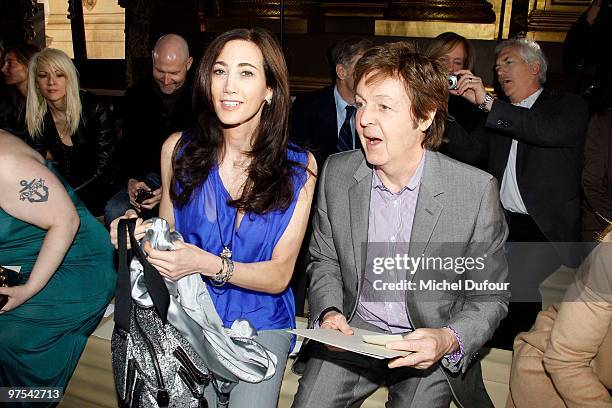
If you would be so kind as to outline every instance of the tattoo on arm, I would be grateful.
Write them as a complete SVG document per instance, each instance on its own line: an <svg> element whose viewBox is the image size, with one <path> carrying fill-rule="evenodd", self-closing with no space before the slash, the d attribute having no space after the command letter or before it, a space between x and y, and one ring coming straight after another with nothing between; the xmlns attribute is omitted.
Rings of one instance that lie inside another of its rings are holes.
<svg viewBox="0 0 612 408"><path fill-rule="evenodd" d="M45 186L45 180L40 178L38 179L33 179L29 182L25 179L20 181L21 189L19 192L19 199L22 201L28 200L31 203L44 202L48 201L49 191L48 187Z"/></svg>

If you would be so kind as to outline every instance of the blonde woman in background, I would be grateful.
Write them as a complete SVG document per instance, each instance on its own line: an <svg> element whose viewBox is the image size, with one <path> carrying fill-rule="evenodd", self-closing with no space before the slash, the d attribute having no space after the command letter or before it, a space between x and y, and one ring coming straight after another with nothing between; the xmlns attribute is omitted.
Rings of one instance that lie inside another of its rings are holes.
<svg viewBox="0 0 612 408"><path fill-rule="evenodd" d="M430 58L435 59L445 67L450 73L463 69L473 70L475 59L475 50L469 41L464 37L453 32L446 32L437 36L428 46L427 53Z"/></svg>
<svg viewBox="0 0 612 408"><path fill-rule="evenodd" d="M448 119L443 141L439 151L449 156L484 169L484 163L476 161L467 161L464 154L461 150L462 146L453 143L453 136L457 133L453 131L453 126L459 125L469 133L483 126L486 116L475 106L460 96L450 94L448 104ZM446 32L437 36L428 46L426 54L429 58L437 61L451 75L460 70L467 69L473 72L475 60L475 49L466 38L453 32Z"/></svg>
<svg viewBox="0 0 612 408"><path fill-rule="evenodd" d="M466 38L453 32L446 32L437 36L429 45L427 51L427 55L432 59L436 60L451 74L463 69L467 69L473 72L475 61L475 52L474 48ZM467 103L465 99L455 95L450 95L449 100L449 113L462 127L468 131L472 131L480 126L484 123L484 115L473 104Z"/></svg>
<svg viewBox="0 0 612 408"><path fill-rule="evenodd" d="M105 203L109 197L111 165L116 141L116 133L108 104L100 98L88 92L80 90L77 70L68 56L60 50L48 48L35 55L30 62L28 92L26 107L26 124L30 136L41 144L43 153L56 162L59 172L73 188L91 212L95 215L101 214Z"/></svg>

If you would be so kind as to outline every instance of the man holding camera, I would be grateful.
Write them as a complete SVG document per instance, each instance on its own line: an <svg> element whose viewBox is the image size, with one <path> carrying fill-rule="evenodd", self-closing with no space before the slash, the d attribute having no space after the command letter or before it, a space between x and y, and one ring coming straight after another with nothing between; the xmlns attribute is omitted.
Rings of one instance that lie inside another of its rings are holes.
<svg viewBox="0 0 612 408"><path fill-rule="evenodd" d="M488 113L484 129L450 139L456 142L462 139L470 144L471 149L461 148L462 153L486 159L488 163L487 170L500 181L500 197L509 227L508 242L537 243L521 246L520 256L509 255L511 286L521 291L513 291L513 299L507 321L502 323L495 346L511 349L513 339L519 332L529 330L541 305L538 284L562 264L577 267L580 253L566 243L578 243L580 235L580 177L582 165L582 149L588 118L587 103L577 95L556 95L545 89L547 62L538 44L527 39L512 39L497 45L495 68L501 87L509 102L505 102L487 93L481 79L467 70L456 71L459 78L456 89L450 92L462 96Z"/></svg>
<svg viewBox="0 0 612 408"><path fill-rule="evenodd" d="M124 214L127 209L135 208L145 219L155 215L161 198L160 164L161 147L169 134L187 129L193 125L194 121L191 105L192 78L188 73L194 59L190 57L187 42L177 34L166 34L157 41L152 53L153 68L151 77L145 78L127 90L123 102L122 144L120 150L122 176L127 177L127 186L110 199L105 208L105 225L109 225L112 220Z"/></svg>

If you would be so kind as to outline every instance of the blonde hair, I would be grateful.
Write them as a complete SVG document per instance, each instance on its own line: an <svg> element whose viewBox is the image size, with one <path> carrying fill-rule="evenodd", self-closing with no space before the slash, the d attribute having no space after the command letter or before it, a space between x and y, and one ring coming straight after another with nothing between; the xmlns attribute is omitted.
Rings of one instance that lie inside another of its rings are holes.
<svg viewBox="0 0 612 408"><path fill-rule="evenodd" d="M66 115L66 127L71 136L75 133L79 125L82 107L79 92L79 88L78 73L70 58L63 51L51 48L47 48L36 54L32 58L29 65L28 86L28 92L26 104L26 122L28 131L32 138L36 139L42 136L44 124L44 118L48 110L48 103L45 98L41 95L36 85L37 72L43 65L54 71L59 71L65 75L66 79L65 111Z"/></svg>
<svg viewBox="0 0 612 408"><path fill-rule="evenodd" d="M464 69L473 70L475 59L475 52L473 47L469 41L464 37L453 32L446 32L437 36L429 45L425 54L432 59L436 60L448 53L458 44L462 44L464 49L465 54Z"/></svg>

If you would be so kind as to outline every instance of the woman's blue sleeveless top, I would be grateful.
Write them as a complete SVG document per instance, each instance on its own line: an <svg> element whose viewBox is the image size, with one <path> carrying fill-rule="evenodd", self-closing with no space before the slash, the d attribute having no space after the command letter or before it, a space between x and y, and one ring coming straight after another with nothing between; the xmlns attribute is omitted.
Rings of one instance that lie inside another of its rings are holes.
<svg viewBox="0 0 612 408"><path fill-rule="evenodd" d="M236 221L236 209L227 204L231 197L220 179L217 165L215 165L202 185L193 193L192 198L182 209L174 208L175 229L181 233L185 241L195 245L213 254L220 254L223 248L221 236L232 252L232 260L236 262L250 263L270 260L274 249L287 227L294 211L299 193L307 178L307 173L304 168L295 166L292 179L294 192L291 204L286 210L277 210L261 215L250 213L245 214L238 228L233 227ZM225 327L229 327L237 318L246 319L258 330L295 328L295 303L290 286L280 294L271 294L244 289L228 283L221 287L212 286L207 278L203 278L208 285L209 292ZM308 159L307 153L294 151L290 148L287 152L287 159L305 166Z"/></svg>

